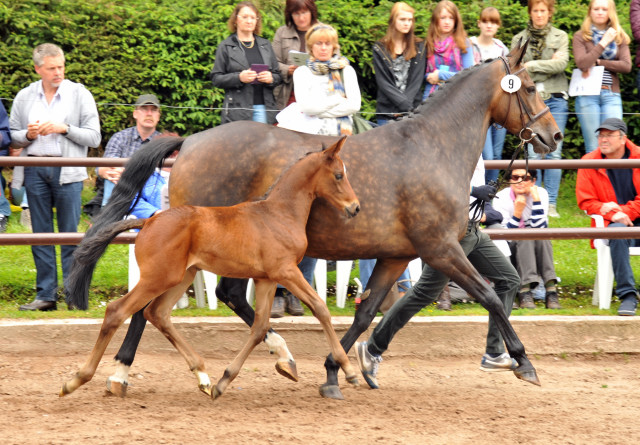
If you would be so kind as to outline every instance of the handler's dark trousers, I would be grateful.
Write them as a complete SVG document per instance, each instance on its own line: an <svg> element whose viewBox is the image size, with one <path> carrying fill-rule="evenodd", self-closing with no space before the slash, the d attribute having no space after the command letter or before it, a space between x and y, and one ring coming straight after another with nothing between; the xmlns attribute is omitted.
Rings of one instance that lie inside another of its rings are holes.
<svg viewBox="0 0 640 445"><path fill-rule="evenodd" d="M408 290L404 297L398 300L384 316L381 321L376 327L368 341L368 349L373 354L381 355L387 348L394 335L420 310L435 301L449 281L447 276L425 264L419 281L412 288ZM476 223L470 222L466 234L460 242L461 246L472 264L482 276L495 283L495 291L503 304L508 317L510 315L514 299L519 287L520 279L510 261L496 246L486 234L480 231ZM505 351L502 337L493 319L490 315L486 348L486 352L499 354Z"/></svg>

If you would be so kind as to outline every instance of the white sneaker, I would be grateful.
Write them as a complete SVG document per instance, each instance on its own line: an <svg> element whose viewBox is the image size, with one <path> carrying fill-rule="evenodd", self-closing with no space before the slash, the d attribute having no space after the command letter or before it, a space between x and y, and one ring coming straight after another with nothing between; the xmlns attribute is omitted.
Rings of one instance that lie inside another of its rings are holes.
<svg viewBox="0 0 640 445"><path fill-rule="evenodd" d="M550 217L560 217L559 213L557 211L556 204L549 204L549 208L548 215Z"/></svg>

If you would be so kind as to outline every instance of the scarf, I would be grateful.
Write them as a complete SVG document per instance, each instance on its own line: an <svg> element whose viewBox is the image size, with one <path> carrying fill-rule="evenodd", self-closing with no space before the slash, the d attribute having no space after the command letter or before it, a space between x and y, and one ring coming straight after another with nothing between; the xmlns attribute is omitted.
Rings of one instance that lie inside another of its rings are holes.
<svg viewBox="0 0 640 445"><path fill-rule="evenodd" d="M346 98L346 94L343 79L343 75L342 71L349 63L348 59L342 56L336 54L328 61L324 62L316 60L313 56L307 59L306 65L314 75L328 75L330 81L328 84L328 93L331 94L335 92ZM348 116L336 117L339 135L352 135L352 123Z"/></svg>
<svg viewBox="0 0 640 445"><path fill-rule="evenodd" d="M617 54L617 45L615 40L610 43L605 48L600 57L600 58L608 60L612 60L616 58ZM595 27L592 24L591 28L592 36L592 40L595 46L600 42L606 31L607 30L600 30Z"/></svg>
<svg viewBox="0 0 640 445"><path fill-rule="evenodd" d="M530 36L529 48L531 52L533 60L540 60L542 57L542 53L546 47L546 38L548 34L552 27L550 21L543 29L538 29L534 27L532 22L530 19L527 25L527 31Z"/></svg>
<svg viewBox="0 0 640 445"><path fill-rule="evenodd" d="M449 70L453 72L458 72L462 70L461 53L452 36L450 36L443 40L436 41L434 45L434 53L427 58L427 65L426 74L431 73L443 66L449 67ZM429 84L430 88L426 96L432 94L438 87L438 85Z"/></svg>

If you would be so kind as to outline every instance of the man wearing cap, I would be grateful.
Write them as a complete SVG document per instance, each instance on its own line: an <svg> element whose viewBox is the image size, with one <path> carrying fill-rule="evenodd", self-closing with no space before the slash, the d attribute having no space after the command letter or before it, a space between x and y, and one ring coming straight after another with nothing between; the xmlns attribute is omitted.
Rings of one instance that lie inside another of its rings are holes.
<svg viewBox="0 0 640 445"><path fill-rule="evenodd" d="M618 169L597 168L599 169L578 169L576 192L578 206L587 213L601 215L607 227L627 227L640 226L640 168ZM635 246L639 240L631 239L610 239L609 243L616 285L616 293L621 302L618 311L619 316L633 316L636 312L638 294L636 290L634 277L629 258L629 246ZM627 128L624 122L617 118L608 118L598 127L598 149L583 156L582 159L640 159L640 148L626 138ZM592 219L592 227L596 223Z"/></svg>
<svg viewBox="0 0 640 445"><path fill-rule="evenodd" d="M41 79L21 90L16 96L11 109L10 123L12 146L23 149L21 155L44 157L87 157L88 147L97 147L101 140L98 111L92 94L82 85L65 79L65 58L62 49L53 44L47 43L36 47L33 52L34 69ZM56 207L56 218L59 232L76 232L81 212L81 194L84 179L88 178L86 168L78 166L29 166L24 168L24 182L28 196L33 232L54 232L53 208ZM58 283L55 245L31 246L37 273L36 278L37 293L34 302L20 306L19 310L56 310ZM74 246L64 246L60 247L63 276L66 282L71 266Z"/></svg>
<svg viewBox="0 0 640 445"><path fill-rule="evenodd" d="M156 129L161 115L160 108L160 103L157 97L152 94L146 94L138 97L135 103L133 114L136 125L116 133L111 138L107 144L103 157L112 158L128 158L143 145L161 133ZM98 175L107 180L113 183L117 183L124 169L123 167L102 167L98 169Z"/></svg>

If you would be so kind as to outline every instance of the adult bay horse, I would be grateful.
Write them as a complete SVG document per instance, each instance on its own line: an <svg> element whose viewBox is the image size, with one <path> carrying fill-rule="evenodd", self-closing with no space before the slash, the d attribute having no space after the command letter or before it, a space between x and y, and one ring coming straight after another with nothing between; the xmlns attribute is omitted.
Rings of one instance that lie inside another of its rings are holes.
<svg viewBox="0 0 640 445"><path fill-rule="evenodd" d="M350 178L362 207L360 215L348 225L335 220L335 210L320 200L314 203L307 226L308 256L337 260L377 257L377 262L352 325L340 342L347 352L372 322L384 297L411 259L418 257L455 281L485 307L496 321L509 353L519 363L515 376L538 385L538 377L509 321L498 297L471 265L459 244L468 224L469 183L483 146L488 126L495 122L530 142L536 152L547 153L555 149L562 135L521 63L527 45L527 41L505 57L486 62L456 75L435 94L412 117L349 138L341 155L350 168ZM195 134L185 139L153 141L133 156L130 162L139 172L126 170L114 193L119 198L104 209L101 218L105 223L122 218L128 211L131 201L158 163L176 149L181 151L170 176L170 201L172 206L188 203L196 205L231 205L261 196L286 167L319 143L332 143L336 138L304 134L250 122L235 122ZM145 320L139 314L131 323L127 337L116 358L126 365L131 364ZM249 324L253 314L242 292L228 293L218 288L216 294ZM337 377L339 367L330 355L326 360L327 382L320 388L324 397L342 398ZM70 281L72 305L86 308L88 283ZM522 84L520 90L507 92L499 85L506 75L516 76ZM80 278L91 273L93 265L83 265L77 273ZM92 229L100 232L103 223L99 219Z"/></svg>
<svg viewBox="0 0 640 445"><path fill-rule="evenodd" d="M307 249L306 226L313 201L322 197L325 204L334 208L337 219L348 219L358 214L360 206L347 177L346 169L338 154L347 137L343 137L327 150L308 155L288 169L276 183L266 199L255 202L245 202L229 207L198 207L185 205L171 208L148 219L125 220L113 223L97 236L91 237L76 250L75 260L82 262L85 257L99 258L113 238L120 232L134 228L141 230L136 239L136 257L141 273L140 281L129 293L108 305L99 337L89 359L80 371L61 388L60 396L69 394L92 378L111 338L120 325L135 312L144 309L144 316L163 333L183 356L198 379L200 389L215 399L220 396L237 375L246 359L268 331L270 310L278 282L282 283L311 308L325 332L333 355L340 364L350 382L357 384L356 374L332 327L329 309L304 278L297 266ZM205 370L203 360L190 346L170 322L171 309L190 284L199 268L229 277L253 278L256 286L256 302L255 317L249 340L213 388Z"/></svg>

